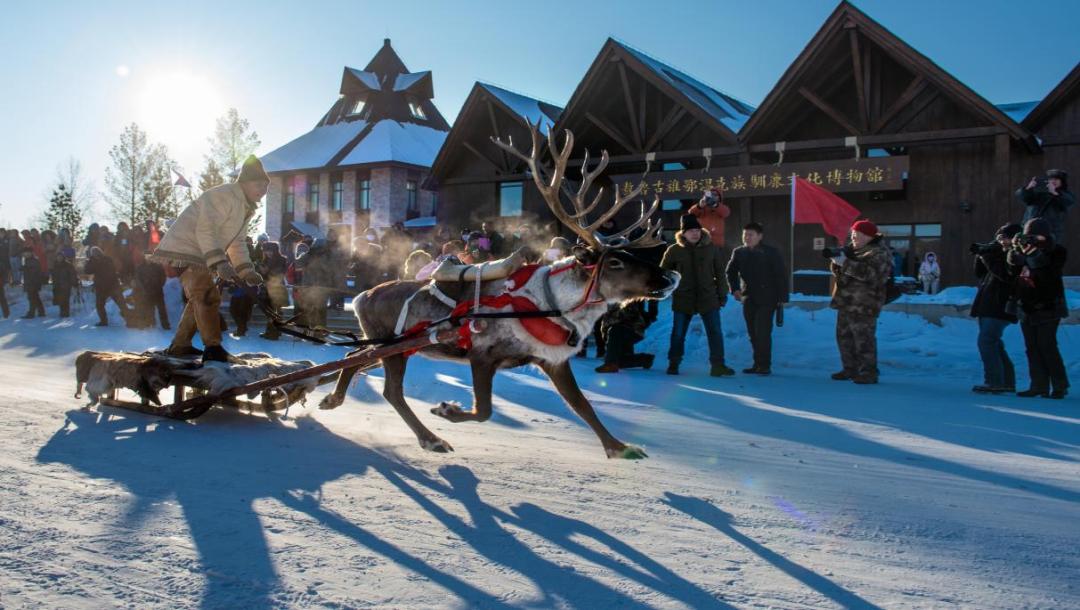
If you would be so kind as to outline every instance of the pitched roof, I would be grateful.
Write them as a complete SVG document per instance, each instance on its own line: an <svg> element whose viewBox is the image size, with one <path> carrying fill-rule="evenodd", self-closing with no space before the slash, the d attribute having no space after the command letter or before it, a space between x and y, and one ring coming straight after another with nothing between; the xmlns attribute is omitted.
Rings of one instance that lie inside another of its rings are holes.
<svg viewBox="0 0 1080 610"><path fill-rule="evenodd" d="M373 125L371 129L356 146L344 156L338 164L344 166L380 162L389 160L421 166L431 166L440 148L447 137L448 132L412 123L401 123L390 120L383 120Z"/></svg>
<svg viewBox="0 0 1080 610"><path fill-rule="evenodd" d="M1052 117L1058 108L1080 91L1080 62L1065 77L1023 120L1024 126L1033 131L1038 131L1048 119Z"/></svg>
<svg viewBox="0 0 1080 610"><path fill-rule="evenodd" d="M327 166L338 153L357 137L367 125L366 121L355 121L322 126L318 127L282 146L262 156L261 160L268 173L287 171L313 169Z"/></svg>
<svg viewBox="0 0 1080 610"><path fill-rule="evenodd" d="M477 81L474 85L457 116L455 123L431 165L431 176L436 177L442 173L449 159L465 136L464 132L469 122L466 117L479 110L480 105L486 98L494 101L494 106L509 114L526 118L534 124L540 122L540 129L545 133L558 119L562 112L562 108L550 103L502 88L491 84ZM506 134L488 134L499 136Z"/></svg>
<svg viewBox="0 0 1080 610"><path fill-rule="evenodd" d="M754 111L752 106L709 85L625 43L609 37L587 72L573 92L559 120L559 126L578 120L585 110L582 106L589 97L588 92L612 59L622 59L628 67L685 109L691 117L716 131L734 143L737 138L737 132Z"/></svg>
<svg viewBox="0 0 1080 610"><path fill-rule="evenodd" d="M722 123L733 132L738 132L754 112L755 108L747 103L714 88L691 76L621 41L614 40L615 43L623 48L656 74L660 78L678 90L689 100Z"/></svg>
<svg viewBox="0 0 1080 610"><path fill-rule="evenodd" d="M431 71L409 73L386 39L382 47L364 70L344 67L339 97L315 128L264 156L264 164L268 172L296 171L370 163L397 162L430 167L450 127L432 102L433 92Z"/></svg>
<svg viewBox="0 0 1080 610"><path fill-rule="evenodd" d="M519 115L529 120L533 124L539 123L541 132L545 134L558 118L563 109L550 103L514 92L488 83L478 82L477 85L489 93L497 100L506 107L509 112Z"/></svg>
<svg viewBox="0 0 1080 610"><path fill-rule="evenodd" d="M1007 130L1014 138L1033 144L1035 139L1030 132L998 108L877 22L845 0L842 0L796 59L788 68L740 132L739 137L744 141L751 136L783 97L790 93L807 71L812 59L833 39L842 34L848 22L855 24L859 32L875 43L896 60L907 66L974 114Z"/></svg>

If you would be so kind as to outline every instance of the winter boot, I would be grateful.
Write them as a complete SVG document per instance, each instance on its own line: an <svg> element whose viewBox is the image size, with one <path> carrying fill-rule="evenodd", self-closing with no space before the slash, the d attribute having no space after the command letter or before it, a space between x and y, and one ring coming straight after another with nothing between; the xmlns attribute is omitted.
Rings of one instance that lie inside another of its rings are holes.
<svg viewBox="0 0 1080 610"><path fill-rule="evenodd" d="M714 377L730 376L734 376L736 374L734 370L724 364L720 363L721 364L714 364L711 366L710 375Z"/></svg>
<svg viewBox="0 0 1080 610"><path fill-rule="evenodd" d="M669 363L668 368L667 366L666 374L671 375L679 375L679 363Z"/></svg>
<svg viewBox="0 0 1080 610"><path fill-rule="evenodd" d="M222 346L217 345L215 346L207 346L202 355L202 360L204 364L211 361L227 363L238 363L239 361L225 350Z"/></svg>
<svg viewBox="0 0 1080 610"><path fill-rule="evenodd" d="M850 372L846 370L842 370L831 375L831 379L835 380L844 381L851 380L853 376Z"/></svg>
<svg viewBox="0 0 1080 610"><path fill-rule="evenodd" d="M1017 396L1026 398L1033 397L1050 397L1050 391L1043 389L1043 390L1032 388L1022 391L1017 393Z"/></svg>
<svg viewBox="0 0 1080 610"><path fill-rule="evenodd" d="M171 345L164 351L165 355L169 356L180 357L201 356L203 355L203 351L190 345L184 346Z"/></svg>
<svg viewBox="0 0 1080 610"><path fill-rule="evenodd" d="M852 381L856 384L865 385L878 384L878 377L875 375L866 374L868 375L856 375L852 377Z"/></svg>
<svg viewBox="0 0 1080 610"><path fill-rule="evenodd" d="M771 374L770 368L764 367L755 366L743 370L743 374L752 374L766 376Z"/></svg>
<svg viewBox="0 0 1080 610"><path fill-rule="evenodd" d="M618 365L614 363L605 363L594 369L598 373L618 373L620 369Z"/></svg>
<svg viewBox="0 0 1080 610"><path fill-rule="evenodd" d="M642 368L647 370L651 369L654 363L655 359L655 355L651 354L644 354L642 358Z"/></svg>

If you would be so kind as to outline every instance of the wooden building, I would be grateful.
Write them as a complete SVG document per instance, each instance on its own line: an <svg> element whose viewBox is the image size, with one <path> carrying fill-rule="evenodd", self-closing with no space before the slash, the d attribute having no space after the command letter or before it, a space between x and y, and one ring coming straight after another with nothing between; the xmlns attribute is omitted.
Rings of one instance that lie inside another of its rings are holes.
<svg viewBox="0 0 1080 610"><path fill-rule="evenodd" d="M262 157L271 180L266 211L267 232L275 239L295 226L305 233L325 234L331 228L347 238L370 227L385 228L399 222L434 216L437 205L437 193L422 188L432 162L445 139L450 126L432 103L433 85L431 72L410 73L387 39L365 69L344 68L337 100L312 130Z"/></svg>
<svg viewBox="0 0 1080 610"><path fill-rule="evenodd" d="M938 253L946 284L972 284L969 243L991 239L997 226L1020 219L1023 211L1012 194L1028 177L1049 167L1072 168L1080 147L1080 107L1076 69L1041 103L1028 102L995 106L849 3L842 1L756 109L624 43L608 39L552 128L573 130L579 148L610 151L607 187L627 189L638 181L646 183L648 200L658 193L664 201L665 226L676 227L679 214L696 200L705 186L722 186L733 213L727 224L726 243L737 243L741 226L752 220L765 224L769 241L789 254L790 178L794 173L836 192L884 229L890 245L902 255L902 272L913 276L920 258L929 250ZM431 184L443 195L439 218L454 222L499 217L499 194L507 183L524 184L524 210L549 219L519 165L486 143L489 137L512 134L515 142L525 142L525 134L490 117L505 117L479 103L483 93L476 88L434 165ZM795 269L825 269L819 249L833 241L817 225L797 225L794 232ZM1067 246L1080 248L1074 217ZM1079 255L1069 262L1068 273L1080 273Z"/></svg>

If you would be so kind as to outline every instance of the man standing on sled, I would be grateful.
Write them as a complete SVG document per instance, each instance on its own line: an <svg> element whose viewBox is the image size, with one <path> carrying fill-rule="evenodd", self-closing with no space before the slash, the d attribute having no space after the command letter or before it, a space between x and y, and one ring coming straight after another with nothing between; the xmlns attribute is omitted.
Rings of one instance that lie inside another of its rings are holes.
<svg viewBox="0 0 1080 610"><path fill-rule="evenodd" d="M202 354L203 361L229 362L230 356L221 346L222 332L220 311L221 295L213 280L215 276L224 281L242 281L252 286L262 284L263 279L250 260L245 238L248 223L268 190L269 179L260 161L252 154L244 163L236 182L211 188L183 210L162 239L153 256L155 261L173 265L177 270L185 295L188 300L167 354L179 356ZM197 329L204 347L202 352L191 345Z"/></svg>

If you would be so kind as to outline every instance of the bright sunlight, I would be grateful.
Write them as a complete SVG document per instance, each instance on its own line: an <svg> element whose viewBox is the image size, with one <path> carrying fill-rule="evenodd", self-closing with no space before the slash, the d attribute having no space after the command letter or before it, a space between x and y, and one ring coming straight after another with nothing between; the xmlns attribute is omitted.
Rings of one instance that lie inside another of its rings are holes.
<svg viewBox="0 0 1080 610"><path fill-rule="evenodd" d="M186 72L171 72L152 77L146 83L139 99L140 123L153 140L164 143L173 152L182 155L189 150L203 147L207 138L211 136L216 119L224 113L226 108L212 83L204 77Z"/></svg>

